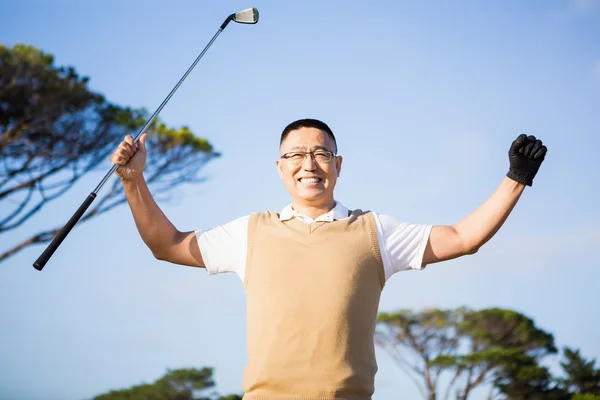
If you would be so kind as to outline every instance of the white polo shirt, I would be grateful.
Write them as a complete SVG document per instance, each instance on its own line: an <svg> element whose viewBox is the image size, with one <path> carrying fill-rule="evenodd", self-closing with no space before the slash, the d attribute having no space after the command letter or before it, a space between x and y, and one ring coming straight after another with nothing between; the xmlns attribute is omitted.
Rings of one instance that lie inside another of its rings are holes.
<svg viewBox="0 0 600 400"><path fill-rule="evenodd" d="M373 212L375 219L379 246L384 268L386 281L396 272L407 270L419 270L424 268L423 257L432 225L414 224L398 221L390 216ZM195 230L196 236L208 274L213 274L231 272L236 273L243 283L246 263L248 226L250 215L230 221L223 225L219 225L207 230ZM301 214L294 210L290 204L283 208L279 214L279 219L283 221L296 218L308 224L320 221L330 222L348 218L349 209L337 201L335 207L329 212L314 219Z"/></svg>

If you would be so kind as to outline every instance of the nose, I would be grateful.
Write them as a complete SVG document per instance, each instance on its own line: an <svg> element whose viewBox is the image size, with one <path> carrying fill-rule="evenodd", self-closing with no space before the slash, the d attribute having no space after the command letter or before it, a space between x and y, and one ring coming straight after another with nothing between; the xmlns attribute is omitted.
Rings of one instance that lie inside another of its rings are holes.
<svg viewBox="0 0 600 400"><path fill-rule="evenodd" d="M316 168L316 164L317 164L313 154L312 153L308 153L305 158L302 165L303 169L307 171L314 171Z"/></svg>

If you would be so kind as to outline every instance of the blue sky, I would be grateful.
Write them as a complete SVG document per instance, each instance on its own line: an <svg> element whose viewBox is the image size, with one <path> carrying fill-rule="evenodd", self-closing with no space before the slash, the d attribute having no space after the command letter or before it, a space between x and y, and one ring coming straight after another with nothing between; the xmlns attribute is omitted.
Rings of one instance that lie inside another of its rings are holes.
<svg viewBox="0 0 600 400"><path fill-rule="evenodd" d="M475 255L392 277L383 293L381 309L471 306L475 308L494 306L517 309L554 334L558 346L578 346L586 356L600 359L600 323L598 319L600 270L595 253L600 245L599 179L600 69L600 1L408 2L374 1L370 2L182 1L104 1L100 2L25 0L1 3L0 41L6 45L28 43L55 55L57 65L70 65L91 78L90 87L116 103L155 110L230 13L249 7L258 7L261 21L255 26L229 25L160 115L171 126L187 125L198 135L208 138L223 155L202 172L209 180L203 185L182 188L161 208L180 230L207 228L258 210L282 208L289 200L275 170L279 135L285 124L302 117L322 118L335 131L344 163L336 198L350 208L372 209L409 222L441 224L457 223L490 195L507 172L509 143L521 132L537 135L549 147L548 155L532 187L528 188L502 230ZM245 356L245 304L242 284L235 275L208 276L204 270L175 266L156 261L140 240L127 207L77 226L41 273L30 267L44 247L31 247L0 265L0 397L20 399L84 399L107 390L155 380L168 368L213 366L221 393L240 392ZM2 247L13 245L38 228L64 224L104 174L104 170L84 180L28 224L0 239ZM375 400L417 396L416 390L385 354L379 353Z"/></svg>

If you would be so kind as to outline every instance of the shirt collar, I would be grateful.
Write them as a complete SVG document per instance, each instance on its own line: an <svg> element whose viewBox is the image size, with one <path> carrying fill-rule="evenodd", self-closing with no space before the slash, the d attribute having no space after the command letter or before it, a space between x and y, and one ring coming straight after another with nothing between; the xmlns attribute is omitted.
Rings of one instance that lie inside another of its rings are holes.
<svg viewBox="0 0 600 400"><path fill-rule="evenodd" d="M328 212L324 214L319 216L314 220L307 216L301 214L292 208L292 204L289 204L280 211L279 218L282 222L296 217L306 222L314 222L319 221L332 222L336 220L340 220L344 219L348 217L348 208L341 203L336 201L334 208Z"/></svg>

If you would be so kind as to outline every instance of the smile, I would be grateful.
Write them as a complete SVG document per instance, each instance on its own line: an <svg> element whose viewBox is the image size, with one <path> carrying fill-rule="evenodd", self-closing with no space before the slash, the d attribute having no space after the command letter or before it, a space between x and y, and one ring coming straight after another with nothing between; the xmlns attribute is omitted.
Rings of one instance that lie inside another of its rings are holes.
<svg viewBox="0 0 600 400"><path fill-rule="evenodd" d="M318 183L322 181L322 179L321 178L311 177L309 178L299 178L298 181L302 183Z"/></svg>

